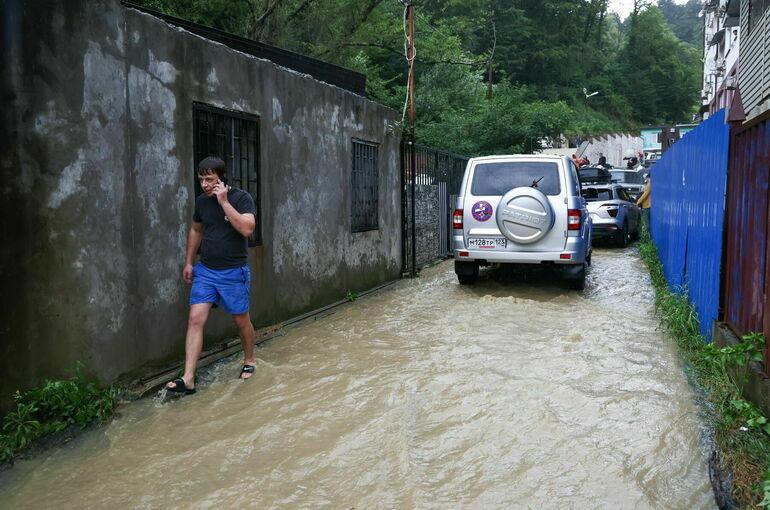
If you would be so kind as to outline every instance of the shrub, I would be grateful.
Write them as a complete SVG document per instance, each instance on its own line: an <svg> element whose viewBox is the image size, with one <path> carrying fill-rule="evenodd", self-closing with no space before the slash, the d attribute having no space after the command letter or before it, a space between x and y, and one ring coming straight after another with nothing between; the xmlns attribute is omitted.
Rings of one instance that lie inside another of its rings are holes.
<svg viewBox="0 0 770 510"><path fill-rule="evenodd" d="M17 407L3 417L0 429L0 462L8 462L12 460L16 452L25 449L37 439L48 434L61 431L71 426L83 428L89 424L103 421L112 415L118 393L117 387L100 388L96 382L88 379L83 375L83 365L77 361L74 375L70 379L58 381L46 380L42 387L32 389L24 393L17 391L14 398Z"/></svg>

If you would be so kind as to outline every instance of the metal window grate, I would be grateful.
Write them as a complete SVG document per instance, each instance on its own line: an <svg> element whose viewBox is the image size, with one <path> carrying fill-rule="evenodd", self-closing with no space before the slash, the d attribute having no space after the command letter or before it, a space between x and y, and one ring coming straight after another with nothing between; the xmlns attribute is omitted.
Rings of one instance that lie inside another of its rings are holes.
<svg viewBox="0 0 770 510"><path fill-rule="evenodd" d="M352 142L351 207L351 216L352 232L360 232L378 229L378 145L353 138Z"/></svg>
<svg viewBox="0 0 770 510"><path fill-rule="evenodd" d="M219 109L199 104L193 104L195 165L207 156L219 157L225 161L227 171L226 175L228 184L246 191L252 196L256 207L256 227L249 239L249 246L255 246L262 243L260 214L259 159L259 117ZM194 177L196 196L202 193L196 174Z"/></svg>

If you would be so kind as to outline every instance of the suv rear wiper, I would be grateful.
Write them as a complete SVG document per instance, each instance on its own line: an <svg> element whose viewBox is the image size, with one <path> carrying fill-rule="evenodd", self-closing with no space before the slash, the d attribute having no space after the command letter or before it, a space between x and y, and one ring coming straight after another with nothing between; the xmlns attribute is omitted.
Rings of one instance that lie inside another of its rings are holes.
<svg viewBox="0 0 770 510"><path fill-rule="evenodd" d="M533 181L530 187L535 188L539 187L538 186L538 183L546 176L542 176L542 177L538 179Z"/></svg>

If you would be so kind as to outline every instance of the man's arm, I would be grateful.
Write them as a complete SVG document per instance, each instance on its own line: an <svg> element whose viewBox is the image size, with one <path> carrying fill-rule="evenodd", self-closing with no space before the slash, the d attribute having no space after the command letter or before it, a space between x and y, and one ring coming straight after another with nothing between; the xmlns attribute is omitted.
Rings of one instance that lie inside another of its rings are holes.
<svg viewBox="0 0 770 510"><path fill-rule="evenodd" d="M193 262L201 242L203 235L203 223L199 222L193 222L188 235L185 262L182 274L183 280L188 284L192 282L192 272Z"/></svg>
<svg viewBox="0 0 770 510"><path fill-rule="evenodd" d="M215 185L214 192L220 205L225 213L230 223L239 233L245 237L250 236L254 231L256 223L254 214L250 213L239 213L228 200L228 193L229 187L220 181Z"/></svg>
<svg viewBox="0 0 770 510"><path fill-rule="evenodd" d="M639 204L644 200L650 195L650 187L648 183L644 188L643 192L636 201L637 204Z"/></svg>
<svg viewBox="0 0 770 510"><path fill-rule="evenodd" d="M230 223L239 233L245 237L251 236L255 228L255 216L251 213L240 213L225 199L224 203L220 203Z"/></svg>

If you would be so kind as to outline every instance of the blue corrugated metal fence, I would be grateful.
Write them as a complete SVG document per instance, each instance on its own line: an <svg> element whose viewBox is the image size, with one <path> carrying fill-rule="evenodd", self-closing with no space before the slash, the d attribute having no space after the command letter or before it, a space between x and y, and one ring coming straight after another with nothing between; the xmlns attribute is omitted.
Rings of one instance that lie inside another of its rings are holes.
<svg viewBox="0 0 770 510"><path fill-rule="evenodd" d="M670 289L679 293L688 292L690 301L694 304L700 320L701 333L707 338L711 338L712 319L717 318L719 305L720 266L722 246L726 179L728 165L729 127L724 121L725 111L721 110L673 145L651 169L651 230Z"/></svg>

